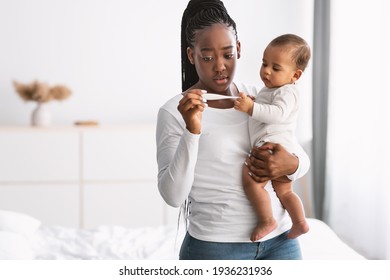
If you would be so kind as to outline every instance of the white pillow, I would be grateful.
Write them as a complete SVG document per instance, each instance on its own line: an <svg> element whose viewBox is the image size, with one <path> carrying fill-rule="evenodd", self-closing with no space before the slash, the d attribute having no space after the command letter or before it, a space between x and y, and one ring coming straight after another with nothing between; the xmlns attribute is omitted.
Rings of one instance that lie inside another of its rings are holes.
<svg viewBox="0 0 390 280"><path fill-rule="evenodd" d="M34 259L34 254L31 245L25 236L21 234L12 232L4 231L0 231L0 260L30 260Z"/></svg>
<svg viewBox="0 0 390 280"><path fill-rule="evenodd" d="M34 234L41 224L41 222L35 218L25 214L21 213L3 210L0 210L0 231L4 231L16 233L21 234L29 238Z"/></svg>

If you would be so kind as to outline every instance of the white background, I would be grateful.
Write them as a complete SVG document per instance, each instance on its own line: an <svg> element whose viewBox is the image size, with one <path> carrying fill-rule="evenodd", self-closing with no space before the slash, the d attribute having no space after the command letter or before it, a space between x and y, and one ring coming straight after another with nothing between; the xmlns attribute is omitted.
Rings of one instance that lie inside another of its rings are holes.
<svg viewBox="0 0 390 280"><path fill-rule="evenodd" d="M158 109L167 99L181 91L180 71L180 26L182 13L188 2L184 0L161 1L157 0L134 1L124 0L78 0L16 0L10 1L0 0L0 125L22 125L30 123L30 114L36 104L24 101L15 93L12 83L13 79L26 84L36 79L53 85L64 84L71 88L73 93L70 98L61 102L52 101L49 106L54 124L71 124L78 120L96 120L103 124L109 124L141 122L155 122ZM312 36L313 0L276 0L272 1L258 0L224 0L225 6L237 24L239 38L242 44L242 56L236 76L236 80L253 84L261 83L258 75L263 49L271 39L283 33L295 33L303 37L311 44ZM303 103L298 135L301 141L311 140L311 68L310 66L300 82Z"/></svg>

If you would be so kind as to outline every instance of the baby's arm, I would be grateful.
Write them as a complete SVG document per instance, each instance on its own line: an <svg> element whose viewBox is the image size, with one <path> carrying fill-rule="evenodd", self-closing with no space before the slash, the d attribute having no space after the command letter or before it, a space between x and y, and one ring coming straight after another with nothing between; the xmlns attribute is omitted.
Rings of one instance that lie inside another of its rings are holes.
<svg viewBox="0 0 390 280"><path fill-rule="evenodd" d="M297 92L289 88L284 87L283 89L278 89L274 94L272 99L271 104L259 102L255 102L253 105L252 115L251 115L253 119L266 123L271 124L279 123L283 122L290 117L292 112L297 110L298 104L298 96Z"/></svg>
<svg viewBox="0 0 390 280"><path fill-rule="evenodd" d="M234 108L239 111L246 113L250 116L252 116L253 109L254 105L254 102L252 98L244 93L240 92L239 94L240 96L234 103Z"/></svg>

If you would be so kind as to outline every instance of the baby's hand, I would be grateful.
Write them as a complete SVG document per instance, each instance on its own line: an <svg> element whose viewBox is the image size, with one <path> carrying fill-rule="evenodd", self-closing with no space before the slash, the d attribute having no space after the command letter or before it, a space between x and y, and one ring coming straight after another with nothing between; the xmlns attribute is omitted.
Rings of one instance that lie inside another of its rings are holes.
<svg viewBox="0 0 390 280"><path fill-rule="evenodd" d="M240 92L239 95L240 97L234 101L234 108L239 111L246 113L251 116L253 111L253 103L254 103L253 99L249 96L242 92Z"/></svg>

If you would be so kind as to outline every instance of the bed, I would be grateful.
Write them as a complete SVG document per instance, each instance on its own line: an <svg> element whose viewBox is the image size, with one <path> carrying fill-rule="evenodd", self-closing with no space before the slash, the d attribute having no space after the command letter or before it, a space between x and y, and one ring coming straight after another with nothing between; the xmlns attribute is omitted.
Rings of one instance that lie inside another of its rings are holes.
<svg viewBox="0 0 390 280"><path fill-rule="evenodd" d="M0 210L0 259L26 260L30 259L51 260L74 260L173 260L178 259L178 252L184 233L184 228L173 225L131 228L122 226L104 225L91 229L84 229L61 226L45 225L35 218L24 213ZM307 260L334 260L338 259L351 260L364 260L363 256L354 250L341 240L328 225L318 219L308 219L310 226L310 232L300 237L299 240L302 248L303 258Z"/></svg>

